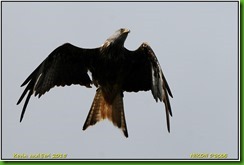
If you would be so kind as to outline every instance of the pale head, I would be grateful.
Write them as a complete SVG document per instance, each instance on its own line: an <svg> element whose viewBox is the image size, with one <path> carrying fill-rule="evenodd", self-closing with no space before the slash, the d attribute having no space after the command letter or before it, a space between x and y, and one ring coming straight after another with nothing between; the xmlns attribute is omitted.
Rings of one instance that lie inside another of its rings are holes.
<svg viewBox="0 0 244 165"><path fill-rule="evenodd" d="M110 44L108 45L114 44L112 45L116 44L118 46L123 46L128 34L130 31L130 30L125 28L121 28L118 30L111 36L105 41L108 43Z"/></svg>

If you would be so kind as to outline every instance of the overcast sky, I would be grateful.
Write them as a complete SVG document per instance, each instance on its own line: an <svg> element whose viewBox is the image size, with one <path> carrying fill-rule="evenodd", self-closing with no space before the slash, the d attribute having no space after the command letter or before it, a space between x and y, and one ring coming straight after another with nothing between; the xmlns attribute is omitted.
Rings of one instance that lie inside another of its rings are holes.
<svg viewBox="0 0 244 165"><path fill-rule="evenodd" d="M83 2L75 3L38 3L30 2L18 3L14 2L8 3L2 2L2 15L2 102L3 128L2 132L3 148L2 152L3 158L12 158L15 153L28 155L41 153L52 154L58 153L67 154L69 159L106 159L111 158L126 159L130 158L137 159L145 158L152 159L189 159L191 154L198 153L217 154L226 153L230 159L238 157L238 40L238 2L196 2L120 3L87 3ZM171 133L167 132L164 104L155 102L151 92L124 93L124 105L129 138L125 138L122 132L106 120L100 122L84 131L82 129L95 94L95 87L89 89L80 86L58 87L52 89L39 99L35 97L31 98L22 123L19 123L20 114L23 106L23 102L17 106L17 102L24 89L20 86L30 73L57 47L66 42L85 48L99 47L108 37L121 27L129 28L131 30L125 43L125 47L131 50L137 49L142 42L148 42L157 56L167 80L171 88L174 98L170 100L173 113L171 120Z"/></svg>

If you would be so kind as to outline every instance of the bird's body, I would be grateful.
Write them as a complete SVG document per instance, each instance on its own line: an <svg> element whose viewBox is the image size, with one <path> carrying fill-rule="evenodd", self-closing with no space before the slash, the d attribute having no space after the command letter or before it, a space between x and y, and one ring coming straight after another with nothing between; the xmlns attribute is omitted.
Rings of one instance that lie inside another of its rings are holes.
<svg viewBox="0 0 244 165"><path fill-rule="evenodd" d="M21 102L24 96L29 92L21 114L21 119L22 121L29 99L32 94L39 95L39 97L56 85L57 86L62 86L74 84L78 84L84 86L89 87L93 84L98 88L88 115L84 125L83 130L101 120L107 118L112 121L114 125L122 129L126 137L128 137L123 104L123 92L134 92L151 90L156 101L164 101L165 105L168 129L169 131L169 114L172 115L168 95L172 96L171 92L162 72L161 68L154 53L148 44L144 43L135 51L130 51L124 48L124 42L130 30L125 29L119 29L115 34L108 38L102 46L94 49L85 49L77 47L67 43L55 49L33 72L24 82L21 86L28 84L17 104ZM92 81L87 73L88 69L92 74Z"/></svg>

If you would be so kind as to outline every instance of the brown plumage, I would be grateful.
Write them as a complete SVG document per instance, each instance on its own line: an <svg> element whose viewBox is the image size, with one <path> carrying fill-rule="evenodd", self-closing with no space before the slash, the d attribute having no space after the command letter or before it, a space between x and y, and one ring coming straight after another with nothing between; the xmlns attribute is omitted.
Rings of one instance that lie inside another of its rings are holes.
<svg viewBox="0 0 244 165"><path fill-rule="evenodd" d="M121 128L125 136L128 137L128 134L125 119L123 104L123 99L121 94L119 93L116 95L112 103L108 103L110 102L106 100L104 96L105 95L101 88L98 88L88 115L84 125L83 128L84 131L88 126L96 124L99 121L107 118L108 119L113 122L113 124L119 128Z"/></svg>
<svg viewBox="0 0 244 165"><path fill-rule="evenodd" d="M156 101L164 101L165 107L168 131L170 131L170 125L169 118L172 114L168 95L173 97L168 84L164 76L159 63L152 49L147 43L143 43L136 51L130 51L124 48L124 43L130 30L122 28L115 32L115 34L108 38L102 46L94 49L86 49L77 47L67 43L55 49L30 75L21 86L27 85L17 104L21 102L26 94L28 95L24 104L20 119L22 121L27 105L32 94L41 96L55 86L62 86L76 84L90 88L93 83L97 88L96 94L84 125L83 130L90 126L95 124L99 121L107 118L116 126L121 129L126 137L128 137L123 104L123 92L134 92L151 90L153 96ZM88 69L92 74L92 81L87 73Z"/></svg>

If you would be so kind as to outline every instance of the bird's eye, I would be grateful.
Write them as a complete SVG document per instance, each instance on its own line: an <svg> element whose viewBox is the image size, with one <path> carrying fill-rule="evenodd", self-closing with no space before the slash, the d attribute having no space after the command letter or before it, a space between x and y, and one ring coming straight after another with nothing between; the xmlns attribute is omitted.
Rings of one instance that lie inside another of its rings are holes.
<svg viewBox="0 0 244 165"><path fill-rule="evenodd" d="M124 30L122 27L120 30L121 34Z"/></svg>

